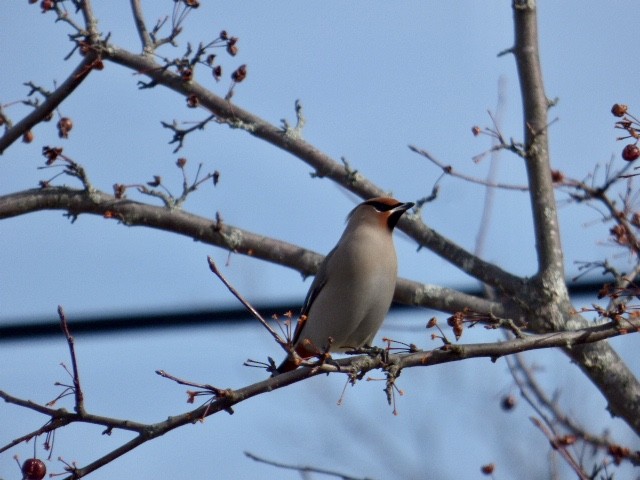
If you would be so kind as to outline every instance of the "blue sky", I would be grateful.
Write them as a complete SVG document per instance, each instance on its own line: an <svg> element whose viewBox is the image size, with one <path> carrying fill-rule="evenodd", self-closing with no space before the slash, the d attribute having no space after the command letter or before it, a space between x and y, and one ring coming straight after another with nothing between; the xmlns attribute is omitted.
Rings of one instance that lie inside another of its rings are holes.
<svg viewBox="0 0 640 480"><path fill-rule="evenodd" d="M301 99L307 121L303 137L334 158L346 157L351 166L405 202L428 195L440 171L407 148L408 143L423 147L454 168L479 178L487 174L489 159L474 164L472 157L490 147L489 138L471 136L472 125L490 126L487 110L495 110L499 77L505 80L507 101L502 130L507 138L522 138L521 115L513 57L496 55L513 44L510 2L379 2L366 4L334 2L206 2L188 17L178 49L163 48L160 55L180 57L187 42L209 41L223 29L240 38L237 58L219 54L226 77L219 85L203 70L195 78L224 96L230 72L241 64L248 64L248 78L235 89L234 102L277 125L283 117L294 122L294 100ZM505 364L480 361L404 372L399 417L392 417L377 381L350 388L345 406L336 407L343 378L319 378L241 404L233 416L221 415L147 445L94 474L92 478L180 476L297 478L244 459L242 450L286 462L332 467L351 474L381 478L412 478L430 471L433 478L473 478L482 463L498 462L497 478L522 477L523 460L533 473L546 461L546 440L530 426L524 407L509 416L499 412L499 398L511 388ZM327 253L341 233L345 216L357 201L325 179L311 179L309 166L243 132L214 124L188 138L184 149L176 156L160 121L200 121L207 112L187 109L183 98L162 89L137 91L138 75L108 63L103 71L94 73L59 110L75 122L69 140L59 140L54 124L37 125L33 144L15 143L0 159L0 195L35 186L51 172L39 170L42 145L61 145L69 156L85 166L95 186L109 192L113 183L144 183L157 173L177 192L182 181L175 158L185 156L192 175L198 163L221 174L218 187L204 187L189 198L184 209L211 218L219 211L227 223ZM70 315L141 312L236 305L207 268L207 254L224 264L228 253L168 233L125 227L99 217L80 216L73 225L58 212L45 212L0 222L0 322L53 317L59 303ZM542 2L540 6L541 54L548 96L560 99L549 118L559 118L550 128L553 167L580 179L621 151L609 109L614 102L628 103L636 112L638 67L624 26L638 23L636 3ZM258 324L248 326L77 338L90 410L152 422L186 409L183 389L157 378L152 372L160 367L185 378L236 388L262 379L261 372L240 366L245 359L280 354ZM0 21L0 103L23 99L28 79L49 88L66 77L78 58L62 62L70 47L67 28L25 1L5 4ZM53 382L64 378L58 362L68 360L63 340L4 343L0 355L0 388L43 402L55 397ZM527 194L498 191L485 257L520 275L534 274L535 260ZM483 189L446 177L437 201L423 209L427 225L472 250L482 214ZM223 272L253 302L289 300L296 309L310 285L298 273L233 254ZM607 243L608 230L594 209L561 202L560 216L568 276L577 274L576 261L609 258L623 266L628 259ZM532 353L530 360L548 368L541 374L546 385L562 385L567 408L591 424L611 427L623 442L629 439L626 427L607 418L602 399L559 352ZM472 280L398 234L400 275L428 283L459 287L474 285ZM140 51L127 1L94 2L101 30L120 46ZM85 463L123 437L104 439L97 430L80 427L59 432L55 454ZM381 333L430 346L422 327L430 313L419 310L389 320ZM4 442L43 420L4 405L0 417L12 422ZM509 154L500 155L499 181L524 183L523 162ZM173 1L143 1L149 24L171 11ZM16 478L16 467L7 455L0 456L0 478ZM463 341L492 341L496 335L477 329ZM635 338L614 342L630 357ZM7 109L16 121L29 110L18 106Z"/></svg>

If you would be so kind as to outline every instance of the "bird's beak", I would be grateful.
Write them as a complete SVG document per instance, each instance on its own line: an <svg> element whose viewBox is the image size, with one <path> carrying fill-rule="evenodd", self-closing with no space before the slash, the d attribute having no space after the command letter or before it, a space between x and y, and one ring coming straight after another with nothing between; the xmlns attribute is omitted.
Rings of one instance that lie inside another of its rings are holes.
<svg viewBox="0 0 640 480"><path fill-rule="evenodd" d="M388 211L389 216L388 219L388 224L391 229L393 229L401 217L408 209L412 208L415 204L412 202L405 202L407 203L402 203L392 209Z"/></svg>
<svg viewBox="0 0 640 480"><path fill-rule="evenodd" d="M404 212L411 208L415 205L413 202L405 202L407 203L403 203L393 209L392 208L392 212L401 211L399 212Z"/></svg>

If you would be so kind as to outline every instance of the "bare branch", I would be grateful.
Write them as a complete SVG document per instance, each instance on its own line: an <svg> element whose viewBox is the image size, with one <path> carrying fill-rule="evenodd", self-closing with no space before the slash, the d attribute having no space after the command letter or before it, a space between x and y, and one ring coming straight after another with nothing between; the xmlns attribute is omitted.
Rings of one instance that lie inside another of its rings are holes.
<svg viewBox="0 0 640 480"><path fill-rule="evenodd" d="M292 465L281 462L274 461L263 458L245 450L244 455L257 462L262 463L287 470L293 470L298 471L302 475L309 473L317 473L330 476L337 477L343 480L372 480L368 477L355 477L332 470L321 468L308 466Z"/></svg>
<svg viewBox="0 0 640 480"><path fill-rule="evenodd" d="M180 75L172 72L157 63L151 58L132 54L114 45L110 45L100 51L104 58L150 76L153 84L161 84L187 97L194 95L201 105L216 115L218 122L227 124L229 127L241 129L292 154L314 168L316 176L329 178L362 198L367 198L384 195L385 191L368 180L360 174L351 175L347 168L302 139L286 135L282 129L272 125L255 115L214 94L194 81L184 82ZM429 228L418 218L405 215L397 226L414 239L419 245L430 249L470 275L503 291L518 291L521 285L521 279L473 255Z"/></svg>
<svg viewBox="0 0 640 480"><path fill-rule="evenodd" d="M558 444L555 435L538 419L534 417L530 417L532 422L547 438L555 450L557 450L560 454L574 471L580 480L591 480L592 477L590 476L582 469L577 460L576 461L565 446Z"/></svg>
<svg viewBox="0 0 640 480"><path fill-rule="evenodd" d="M92 70L92 66L98 57L92 53L88 53L63 83L46 97L44 101L30 113L21 120L6 131L4 135L0 138L0 155L26 132L45 119L49 115L86 79Z"/></svg>
<svg viewBox="0 0 640 480"><path fill-rule="evenodd" d="M524 191L528 191L529 187L525 185L517 185L498 183L483 179L477 178L455 171L451 165L445 165L437 159L429 152L421 148L409 144L409 149L415 152L426 158L443 170L445 174L453 176L472 183L488 187L509 190Z"/></svg>
<svg viewBox="0 0 640 480"><path fill-rule="evenodd" d="M282 339L280 336L267 322L253 306L231 285L220 271L212 258L208 257L209 266L211 270L223 283L227 288L241 303L251 314L255 318L264 326L278 344L282 346L288 352L287 341Z"/></svg>
<svg viewBox="0 0 640 480"><path fill-rule="evenodd" d="M90 42L93 43L97 42L99 39L99 33L97 29L98 21L94 14L92 6L91 0L83 0L79 3L79 7L82 14Z"/></svg>
<svg viewBox="0 0 640 480"><path fill-rule="evenodd" d="M98 215L119 221L126 226L145 226L180 234L214 246L295 269L305 276L314 275L324 256L289 243L257 234L226 224L219 219L213 220L188 213L181 210L145 204L124 198L118 198L96 190L92 192L61 187L49 187L42 189L33 189L0 197L0 220L43 210L65 210L72 218L84 213ZM428 307L450 312L461 310L466 307L479 312L491 313L503 317L505 313L501 304L446 288L399 278L394 299L405 304Z"/></svg>
<svg viewBox="0 0 640 480"><path fill-rule="evenodd" d="M73 388L75 399L75 411L81 415L85 413L84 400L84 396L81 387L77 358L76 356L74 339L71 334L68 325L62 306L58 306L58 312L62 330L67 341L72 365Z"/></svg>
<svg viewBox="0 0 640 480"><path fill-rule="evenodd" d="M527 402L545 422L556 438L556 443L564 438L556 430L556 426L562 427L573 436L607 453L621 447L606 436L598 436L589 432L569 416L564 413L559 406L557 399L549 397L535 377L533 369L525 363L523 355L517 354L506 358L511 373L523 397ZM640 452L629 450L625 457L636 466L640 465Z"/></svg>
<svg viewBox="0 0 640 480"><path fill-rule="evenodd" d="M553 285L554 295L567 298L566 288L560 280L564 279L562 247L561 246L555 199L549 159L547 114L550 104L544 90L542 72L539 57L539 52L536 5L534 1L513 0L513 7L515 34L514 54L520 82L521 95L523 102L525 150L526 157L525 162L528 176L538 258L539 275L543 282Z"/></svg>
<svg viewBox="0 0 640 480"><path fill-rule="evenodd" d="M143 52L147 53L151 53L154 48L152 39L147 29L140 0L131 0L131 5L133 16L137 31L141 39Z"/></svg>
<svg viewBox="0 0 640 480"><path fill-rule="evenodd" d="M494 361L500 357L528 350L556 347L574 347L585 342L596 342L625 333L629 329L621 330L616 321L607 324L575 331L531 335L499 343L456 345L447 344L434 350L384 356L378 355L364 355L337 360L330 363L322 362L314 366L300 368L235 390L212 387L213 398L194 410L179 415L171 416L165 421L147 425L84 413L72 413L62 409L53 409L41 406L29 401L18 399L0 390L0 397L8 402L37 411L51 417L49 431L74 422L96 424L107 426L105 433L110 433L112 429L121 429L138 432L138 436L83 468L72 467L66 480L81 478L140 445L184 425L189 424L222 411L231 411L231 407L252 397L275 390L317 375L335 372L346 374L352 379L363 378L366 372L380 368L397 376L402 368L422 367L474 358L487 357ZM637 332L640 328L640 319L629 319L629 324ZM0 449L1 452L15 445L15 441ZM183 382L193 386L195 382ZM38 433L32 431L31 436Z"/></svg>

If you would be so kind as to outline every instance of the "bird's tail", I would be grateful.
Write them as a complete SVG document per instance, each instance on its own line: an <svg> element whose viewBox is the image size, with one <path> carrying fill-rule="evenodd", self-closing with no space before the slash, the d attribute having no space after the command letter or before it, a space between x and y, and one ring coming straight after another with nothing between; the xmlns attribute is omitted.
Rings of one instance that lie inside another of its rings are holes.
<svg viewBox="0 0 640 480"><path fill-rule="evenodd" d="M272 376L274 376L294 370L298 367L298 362L294 361L296 360L290 356L286 357L278 367Z"/></svg>

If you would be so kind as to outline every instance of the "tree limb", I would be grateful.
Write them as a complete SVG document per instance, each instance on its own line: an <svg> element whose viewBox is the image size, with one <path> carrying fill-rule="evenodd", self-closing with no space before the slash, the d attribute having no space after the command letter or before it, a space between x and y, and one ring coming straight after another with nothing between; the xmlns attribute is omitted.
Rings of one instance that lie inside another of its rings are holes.
<svg viewBox="0 0 640 480"><path fill-rule="evenodd" d="M65 187L49 187L42 189L34 189L0 196L0 220L43 210L64 210L72 217L85 213L115 219L128 226L145 226L175 233L240 254L246 255L295 269L304 276L313 275L324 257L317 253L289 243L250 232L219 221L198 216L176 208L172 209L146 204L125 198L120 199L95 189L91 192ZM437 309L442 311L453 312L467 308L478 312L489 313L499 316L505 315L501 304L451 289L399 278L396 290L395 300L401 303Z"/></svg>
<svg viewBox="0 0 640 480"><path fill-rule="evenodd" d="M548 123L547 114L550 104L545 93L539 55L537 20L535 0L514 0L513 5L515 36L514 53L520 83L521 96L523 103L523 116L525 147L525 163L528 176L538 259L538 274L544 282L553 282L553 288L558 289L558 295L567 294L564 285L564 269L555 198L549 159L548 134Z"/></svg>
<svg viewBox="0 0 640 480"><path fill-rule="evenodd" d="M34 410L51 417L49 424L60 422L57 428L72 423L88 423L108 426L106 433L114 429L122 429L139 432L136 437L84 467L69 467L70 475L64 480L73 480L83 477L140 445L182 426L194 423L222 411L232 412L231 407L252 397L284 387L311 377L332 372L346 374L355 381L364 377L365 373L373 369L394 370L396 379L401 368L423 367L475 358L487 357L494 361L501 357L528 350L557 347L571 348L583 343L599 341L632 331L640 331L640 319L629 319L627 328L623 329L615 322L574 331L529 335L504 342L460 345L447 344L437 349L403 354L379 355L362 355L304 367L237 389L223 389L207 390L211 398L198 408L182 414L171 416L166 420L152 424L143 424L85 413L69 412L63 409L53 409L14 397L0 390L0 397L8 402ZM0 450L4 451L14 445L15 441Z"/></svg>
<svg viewBox="0 0 640 480"><path fill-rule="evenodd" d="M140 37L142 44L142 48L143 52L147 53L151 53L154 48L152 39L147 29L140 0L131 0L131 5L133 16L137 31Z"/></svg>
<svg viewBox="0 0 640 480"><path fill-rule="evenodd" d="M90 52L85 56L62 84L47 96L45 100L30 113L21 120L6 131L4 135L0 138L0 156L11 145L25 133L42 121L56 109L88 76L92 70L92 66L97 58L95 54Z"/></svg>
<svg viewBox="0 0 640 480"><path fill-rule="evenodd" d="M167 87L187 97L195 95L199 103L217 116L217 121L247 132L290 153L314 168L317 177L327 177L362 198L369 198L386 194L382 189L358 173L349 172L344 164L337 162L297 135L287 135L285 130L272 125L259 117L218 96L194 81L184 82L180 75L170 71L147 56L136 55L111 44L100 51L105 60L110 60L148 76L156 83ZM453 264L469 275L502 291L513 292L518 291L522 283L521 279L475 256L428 227L416 216L404 215L397 226L414 239L420 246L428 248Z"/></svg>
<svg viewBox="0 0 640 480"><path fill-rule="evenodd" d="M513 0L515 44L512 50L515 56L520 84L524 115L526 155L525 161L529 182L538 260L538 274L528 286L530 290L524 296L527 300L526 310L531 311L527 318L530 327L537 331L562 330L583 327L588 324L585 319L575 314L570 302L564 276L563 258L549 156L547 122L547 113L550 103L545 95L539 56L536 4L535 0ZM608 343L602 343L563 350L576 363L607 399L611 413L622 417L640 435L640 382Z"/></svg>

